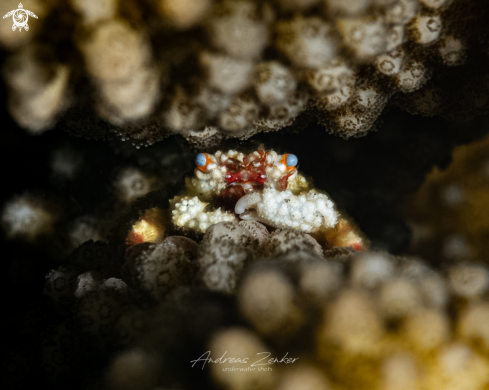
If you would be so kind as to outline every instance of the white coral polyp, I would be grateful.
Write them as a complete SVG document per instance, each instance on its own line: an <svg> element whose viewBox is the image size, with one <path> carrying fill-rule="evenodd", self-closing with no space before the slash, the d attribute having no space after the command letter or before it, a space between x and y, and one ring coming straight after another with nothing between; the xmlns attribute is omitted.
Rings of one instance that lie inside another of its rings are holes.
<svg viewBox="0 0 489 390"><path fill-rule="evenodd" d="M185 30L194 26L201 22L204 17L208 12L212 4L212 0L202 0L198 1L190 0L160 0L158 3L158 10L166 22L174 27L181 30Z"/></svg>
<svg viewBox="0 0 489 390"><path fill-rule="evenodd" d="M397 85L401 91L406 93L415 91L419 89L427 80L427 70L424 65L418 62L412 62L407 65L405 69L400 72L396 75L396 81Z"/></svg>
<svg viewBox="0 0 489 390"><path fill-rule="evenodd" d="M208 203L201 202L197 197L183 197L179 202L175 203L174 209L172 212L172 219L175 226L186 229L191 229L204 233L208 227L219 222L233 221L237 221L236 217L231 213L222 211L220 208L214 211L205 212L204 210Z"/></svg>
<svg viewBox="0 0 489 390"><path fill-rule="evenodd" d="M237 98L232 101L231 106L227 110L222 112L219 119L219 123L223 130L230 132L237 132L251 126L251 122L258 114L258 105L251 99Z"/></svg>
<svg viewBox="0 0 489 390"><path fill-rule="evenodd" d="M318 231L322 226L327 228L336 226L338 215L331 200L325 195L312 190L307 193L296 196L289 190L281 191L271 188L264 190L262 194L257 193L246 196L242 198L243 202L247 196L255 198L253 200L255 210L251 215L253 219L260 221L274 227L299 229L308 233ZM243 218L248 218L244 214ZM257 200L258 195L261 199Z"/></svg>
<svg viewBox="0 0 489 390"><path fill-rule="evenodd" d="M193 103L189 97L182 88L178 87L176 91L169 108L163 115L164 122L169 129L178 133L187 133L191 131L195 131L198 127L201 112L199 107Z"/></svg>
<svg viewBox="0 0 489 390"><path fill-rule="evenodd" d="M387 30L386 43L386 51L390 51L396 48L400 45L405 42L405 35L404 26L402 25L393 25Z"/></svg>
<svg viewBox="0 0 489 390"><path fill-rule="evenodd" d="M94 32L90 39L81 46L89 73L100 82L111 80L117 80L126 79L132 77L139 71L145 68L151 57L149 44L144 36L139 32L131 28L128 23L117 21L110 21L112 22L101 24Z"/></svg>
<svg viewBox="0 0 489 390"><path fill-rule="evenodd" d="M218 13L208 21L207 27L210 40L214 47L236 58L254 58L259 57L262 51L268 43L269 38L268 27L266 23L256 17L257 11L255 3L248 1L239 1L235 2L227 0L223 2Z"/></svg>
<svg viewBox="0 0 489 390"><path fill-rule="evenodd" d="M400 0L395 2L391 7L387 9L386 14L386 22L394 24L407 24L416 14L418 6L417 0Z"/></svg>
<svg viewBox="0 0 489 390"><path fill-rule="evenodd" d="M236 59L227 55L219 54L208 52L203 52L200 57L200 61L207 75L209 86L225 94L230 95L240 92L248 87L251 82L254 66L253 62L247 59Z"/></svg>
<svg viewBox="0 0 489 390"><path fill-rule="evenodd" d="M141 171L135 168L127 168L120 173L119 177L115 183L115 187L120 195L120 199L125 202L130 202L140 197L145 195L151 191L152 184L152 180L146 175Z"/></svg>
<svg viewBox="0 0 489 390"><path fill-rule="evenodd" d="M346 15L356 15L362 13L366 9L370 2L370 0L327 0L326 3L328 11L333 14Z"/></svg>
<svg viewBox="0 0 489 390"><path fill-rule="evenodd" d="M38 134L54 126L57 117L67 106L67 99L69 87L70 70L67 66L57 63L53 63L49 65L41 63L38 58L39 55L46 55L45 50L33 44L24 47L8 59L4 68L4 78L10 89L11 93L8 103L10 113L20 126L34 134Z"/></svg>
<svg viewBox="0 0 489 390"><path fill-rule="evenodd" d="M129 120L135 120L143 118L151 113L159 97L159 91L158 82L160 77L159 72L156 68L145 68L130 78L101 83L99 86L102 99L102 105L98 110L99 114L113 124L117 125Z"/></svg>
<svg viewBox="0 0 489 390"><path fill-rule="evenodd" d="M440 34L442 27L441 17L437 16L425 16L421 15L416 17L413 28L416 35L416 42L422 44L427 44L437 40Z"/></svg>
<svg viewBox="0 0 489 390"><path fill-rule="evenodd" d="M107 20L112 19L115 15L117 10L118 4L118 0L71 0L71 4L74 9L80 13L84 24L94 24L103 20Z"/></svg>
<svg viewBox="0 0 489 390"><path fill-rule="evenodd" d="M322 67L337 56L337 46L332 34L333 29L331 25L316 17L308 18L298 17L289 22L283 22L278 25L278 36L277 47L281 51L288 57L291 62L300 67L315 68Z"/></svg>
<svg viewBox="0 0 489 390"><path fill-rule="evenodd" d="M317 103L320 108L324 110L333 110L338 108L342 106L348 102L351 97L353 93L353 88L347 85L336 91L329 93L321 95Z"/></svg>
<svg viewBox="0 0 489 390"><path fill-rule="evenodd" d="M433 9L438 9L448 3L448 0L419 0L427 7Z"/></svg>
<svg viewBox="0 0 489 390"><path fill-rule="evenodd" d="M312 72L309 74L308 81L312 88L319 92L333 92L354 82L354 77L352 69L346 65L338 62L334 62L322 68Z"/></svg>
<svg viewBox="0 0 489 390"><path fill-rule="evenodd" d="M255 69L255 81L254 83L256 92L261 102L272 105L285 102L296 89L296 81L291 72L286 67L275 61L258 64Z"/></svg>
<svg viewBox="0 0 489 390"><path fill-rule="evenodd" d="M378 71L384 74L389 76L398 74L402 67L405 58L405 54L403 50L397 49L399 50L394 50L390 52L379 55L376 59L376 64Z"/></svg>
<svg viewBox="0 0 489 390"><path fill-rule="evenodd" d="M387 31L382 19L358 18L347 18L343 19L339 19L337 23L346 45L353 53L358 61L365 61L385 51L387 43Z"/></svg>
<svg viewBox="0 0 489 390"><path fill-rule="evenodd" d="M1 216L1 220L6 236L10 238L24 238L27 240L35 240L40 236L52 233L54 224L56 217L53 213L48 210L40 199L29 195L24 195L10 200L4 207Z"/></svg>
<svg viewBox="0 0 489 390"><path fill-rule="evenodd" d="M460 40L450 36L444 39L444 43L440 46L439 51L445 65L452 66L461 64L463 62L465 49L463 44Z"/></svg>

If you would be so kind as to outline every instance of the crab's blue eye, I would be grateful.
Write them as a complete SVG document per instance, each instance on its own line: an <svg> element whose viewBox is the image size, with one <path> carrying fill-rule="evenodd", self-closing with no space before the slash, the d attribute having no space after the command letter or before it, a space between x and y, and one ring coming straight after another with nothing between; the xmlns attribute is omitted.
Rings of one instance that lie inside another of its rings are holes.
<svg viewBox="0 0 489 390"><path fill-rule="evenodd" d="M197 155L196 158L195 162L197 166L203 167L206 166L207 162L207 158L206 158L205 154L201 153Z"/></svg>
<svg viewBox="0 0 489 390"><path fill-rule="evenodd" d="M287 166L290 167L295 167L297 165L298 161L298 160L297 156L293 154L289 154L287 157L286 162Z"/></svg>

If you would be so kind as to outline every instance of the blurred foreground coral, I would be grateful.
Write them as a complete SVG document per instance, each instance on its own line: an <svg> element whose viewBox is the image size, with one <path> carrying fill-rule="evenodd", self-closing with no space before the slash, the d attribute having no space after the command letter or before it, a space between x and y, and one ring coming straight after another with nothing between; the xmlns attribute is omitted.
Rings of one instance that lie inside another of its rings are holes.
<svg viewBox="0 0 489 390"><path fill-rule="evenodd" d="M485 0L288 0L263 1L243 0L155 0L134 1L103 0L39 1L29 0L23 5L39 15L39 20L32 20L32 30L20 34L12 32L6 20L0 30L0 44L10 53L2 73L9 88L9 112L21 126L33 133L40 133L61 121L61 127L73 134L95 139L114 138L129 140L137 146L153 144L173 133L182 134L189 142L204 145L216 144L224 137L246 139L259 132L275 131L292 125L299 130L309 121L317 121L329 132L345 138L362 136L378 127L378 118L388 105L395 105L409 112L429 116L440 114L450 117L466 118L487 110L489 36L485 23L489 17ZM0 11L8 12L13 5L3 1Z"/></svg>
<svg viewBox="0 0 489 390"><path fill-rule="evenodd" d="M443 170L435 167L416 194L410 197L404 207L404 212L413 232L411 250L435 261L452 262L456 261L479 262L487 263L486 248L489 231L489 220L487 216L489 212L489 136L471 144L454 148L452 161L449 167ZM482 126L488 125L483 121Z"/></svg>
<svg viewBox="0 0 489 390"><path fill-rule="evenodd" d="M113 262L110 247L92 242L86 243L73 254L69 263L48 273L45 290L65 319L45 340L44 366L55 383L67 378L82 377L86 388L115 389L192 388L198 380L200 388L253 389L447 389L485 389L489 383L489 335L487 331L489 271L481 266L456 265L438 273L417 258L395 257L384 252L357 252L347 249L325 252L307 234L280 230L270 234L258 223L221 222L208 228L200 245L187 237L171 236L157 244L145 243L132 246L126 253L123 265ZM87 371L84 361L96 350L104 351L102 372Z"/></svg>

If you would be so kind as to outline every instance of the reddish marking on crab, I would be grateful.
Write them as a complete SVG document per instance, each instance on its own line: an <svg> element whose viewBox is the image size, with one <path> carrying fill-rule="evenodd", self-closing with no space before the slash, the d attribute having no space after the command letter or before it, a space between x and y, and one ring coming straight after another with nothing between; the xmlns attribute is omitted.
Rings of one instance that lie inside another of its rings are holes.
<svg viewBox="0 0 489 390"><path fill-rule="evenodd" d="M227 172L230 173L237 173L243 169L243 165L242 162L234 158L228 158L224 163L225 167L227 168Z"/></svg>
<svg viewBox="0 0 489 390"><path fill-rule="evenodd" d="M243 162L233 158L228 158L224 164L227 169L225 180L228 184L236 183L251 184L256 183L263 184L267 181L266 172L267 163L266 158L266 152L259 150L258 152L259 156L257 157L254 153L249 156L243 158Z"/></svg>
<svg viewBox="0 0 489 390"><path fill-rule="evenodd" d="M222 189L217 199L217 205L227 210L233 211L236 204L238 200L242 197L246 195L244 188L240 185L228 185L226 188Z"/></svg>
<svg viewBox="0 0 489 390"><path fill-rule="evenodd" d="M277 183L277 189L281 191L283 191L287 189L288 183L288 178L294 174L296 172L294 171L280 178Z"/></svg>
<svg viewBox="0 0 489 390"><path fill-rule="evenodd" d="M266 152L260 150L248 156L244 157L242 162L234 158L228 158L223 164L226 168L225 180L227 184L226 188L222 190L218 197L217 201L219 206L229 210L234 210L235 203L243 196L250 192L263 190L264 184L267 180L266 169L268 165Z"/></svg>
<svg viewBox="0 0 489 390"><path fill-rule="evenodd" d="M266 183L266 174L261 172L256 172L243 171L236 173L227 173L225 179L228 184L235 183L252 183L254 182L262 184Z"/></svg>
<svg viewBox="0 0 489 390"><path fill-rule="evenodd" d="M227 172L225 179L225 181L229 184L236 182L236 181L240 180L240 173L231 173Z"/></svg>

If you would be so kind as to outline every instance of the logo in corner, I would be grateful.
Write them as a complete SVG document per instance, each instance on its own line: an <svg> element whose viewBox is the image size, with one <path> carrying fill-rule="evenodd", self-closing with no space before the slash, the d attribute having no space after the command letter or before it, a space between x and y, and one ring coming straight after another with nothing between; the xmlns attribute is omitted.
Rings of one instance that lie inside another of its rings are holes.
<svg viewBox="0 0 489 390"><path fill-rule="evenodd" d="M18 8L9 12L3 16L3 20L4 19L11 16L13 17L13 23L12 30L15 31L18 27L20 32L23 28L27 31L29 30L28 21L29 15L37 19L39 17L32 12L24 9L22 3L19 3Z"/></svg>

